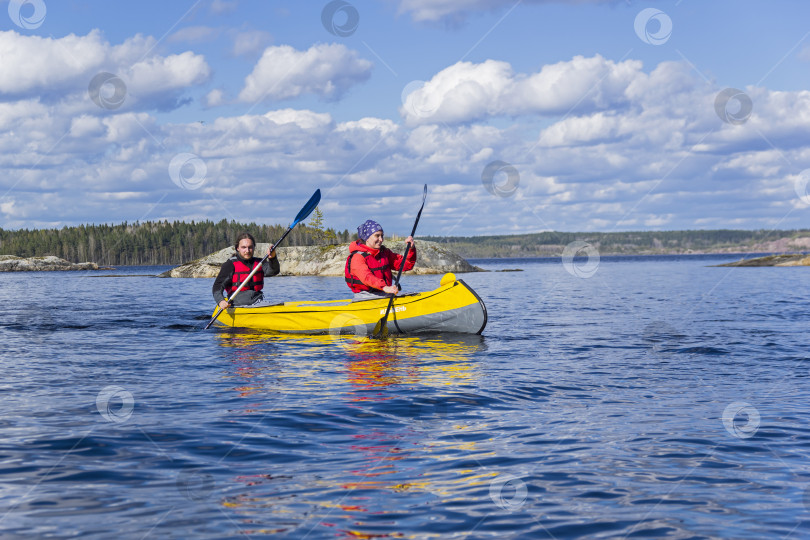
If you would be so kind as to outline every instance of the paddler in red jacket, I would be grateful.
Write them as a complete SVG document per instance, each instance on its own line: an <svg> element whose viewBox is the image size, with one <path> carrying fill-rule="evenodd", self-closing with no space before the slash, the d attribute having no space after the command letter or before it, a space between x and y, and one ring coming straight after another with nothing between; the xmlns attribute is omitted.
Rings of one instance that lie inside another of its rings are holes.
<svg viewBox="0 0 810 540"><path fill-rule="evenodd" d="M368 220L358 227L358 239L350 244L349 249L350 253L347 259L345 269L345 277L347 285L355 293L354 300L362 300L397 294L399 290L397 286L393 284L393 275L398 272L403 259L402 255L396 254L382 245L384 240L384 233L380 224L372 220ZM402 271L411 270L415 265L417 257L413 238L409 236L405 241L412 243Z"/></svg>
<svg viewBox="0 0 810 540"><path fill-rule="evenodd" d="M243 233L238 236L235 247L236 254L223 263L212 289L213 296L220 308L227 309L230 305L239 306L248 306L263 301L263 293L264 277L270 277L276 275L280 272L280 266L274 251L274 245L270 245L268 251L269 256L264 262L261 269L254 274L251 279L233 299L232 294L247 277L256 265L261 264L261 259L253 256L255 245L255 239L248 233Z"/></svg>

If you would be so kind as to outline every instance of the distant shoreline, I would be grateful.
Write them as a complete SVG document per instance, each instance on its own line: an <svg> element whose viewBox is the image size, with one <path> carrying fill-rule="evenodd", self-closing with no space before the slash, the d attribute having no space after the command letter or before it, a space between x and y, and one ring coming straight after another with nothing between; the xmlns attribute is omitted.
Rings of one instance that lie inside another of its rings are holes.
<svg viewBox="0 0 810 540"><path fill-rule="evenodd" d="M761 252L724 252L678 253L674 252L670 253L598 253L601 258L619 257L654 257L677 256L689 257L690 256L700 257L715 256L754 256L791 255L801 255L809 252L791 252L783 253ZM564 255L560 254L559 255L537 256L487 257L470 257L466 259L469 261L492 260L510 260L533 259L560 259ZM577 258L582 257L587 257L587 254L582 253L576 255Z"/></svg>
<svg viewBox="0 0 810 540"><path fill-rule="evenodd" d="M810 254L810 252L800 253L737 252L712 252L710 253L617 253L599 254L599 258L642 257L740 257L750 262L758 258L777 257L799 257ZM147 268L152 267L164 270L170 270L180 265L172 264L144 264L140 265L134 264L97 267L86 267L87 263L68 263L74 268L41 268L40 271L63 270L114 270L127 267L136 268ZM473 257L465 259L472 264L482 261L502 261L539 260L558 261L563 257L560 255L543 256L503 257ZM756 264L743 264L730 263L715 266L767 266ZM121 276L102 275L104 277L127 277L131 274L125 274ZM575 258L586 258L588 254L577 254ZM29 268L24 271L37 271L33 268ZM24 260L24 258L14 258L18 260Z"/></svg>
<svg viewBox="0 0 810 540"><path fill-rule="evenodd" d="M57 229L0 231L0 252L27 258L50 255L70 261L92 261L101 266L146 266L183 264L228 247L240 232L249 230L259 242L272 241L280 236L287 226L221 221L186 222L139 222L116 225L87 225ZM706 255L766 253L797 253L810 251L810 229L774 230L719 230L704 230L599 232L562 232L552 231L522 234L478 236L417 236L417 241L433 241L466 259L553 257L574 254L583 247L602 256L635 255ZM292 231L285 244L289 246L302 247L327 244L347 244L356 237L353 231L320 230L302 223ZM388 231L389 241L402 231Z"/></svg>

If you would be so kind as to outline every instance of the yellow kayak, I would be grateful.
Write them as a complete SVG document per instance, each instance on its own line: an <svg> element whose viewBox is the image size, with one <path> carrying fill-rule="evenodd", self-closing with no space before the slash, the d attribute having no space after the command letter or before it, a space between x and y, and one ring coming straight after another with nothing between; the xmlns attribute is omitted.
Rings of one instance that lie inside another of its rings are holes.
<svg viewBox="0 0 810 540"><path fill-rule="evenodd" d="M350 299L327 301L299 301L259 307L240 307L225 309L219 316L217 322L220 326L250 328L286 333L303 334L350 333L363 336L371 334L375 325L384 315L389 302L389 297L355 302ZM479 334L484 330L487 320L486 308L482 300L464 281L456 279L455 274L449 273L443 276L438 288L430 291L397 296L389 313L387 324L389 333L445 332Z"/></svg>

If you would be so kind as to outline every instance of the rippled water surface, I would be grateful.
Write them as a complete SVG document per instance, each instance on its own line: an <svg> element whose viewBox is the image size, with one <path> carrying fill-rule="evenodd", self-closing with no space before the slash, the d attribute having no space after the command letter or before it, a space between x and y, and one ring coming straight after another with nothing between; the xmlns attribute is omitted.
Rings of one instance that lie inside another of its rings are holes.
<svg viewBox="0 0 810 540"><path fill-rule="evenodd" d="M485 300L490 320L482 336L443 335L393 338L382 342L333 337L294 337L203 329L212 308L211 280L153 278L159 268L127 268L104 272L0 274L2 370L0 390L0 537L168 538L645 538L800 538L810 536L810 337L810 271L805 268L709 268L737 257L602 258L595 273L568 271L559 260L475 260L487 270L523 270L460 275ZM278 300L346 297L346 287L341 278L279 277L269 281L269 291ZM406 276L402 284L411 291L435 288L439 276Z"/></svg>

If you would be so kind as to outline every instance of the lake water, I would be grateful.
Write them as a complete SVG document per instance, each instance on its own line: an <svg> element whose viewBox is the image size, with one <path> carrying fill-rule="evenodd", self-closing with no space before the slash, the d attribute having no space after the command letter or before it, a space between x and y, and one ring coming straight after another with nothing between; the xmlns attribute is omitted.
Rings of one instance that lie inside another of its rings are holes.
<svg viewBox="0 0 810 540"><path fill-rule="evenodd" d="M810 268L713 268L735 256L683 257L609 257L563 265L559 259L473 261L488 270L523 270L459 275L485 300L490 320L482 336L396 337L380 343L335 337L290 337L203 329L213 307L211 280L153 278L162 268L120 268L114 271L0 274L2 370L0 392L0 536L7 538L409 538L810 538ZM346 297L342 278L280 277L269 280L269 293L278 300ZM407 290L435 289L439 276L403 276Z"/></svg>

